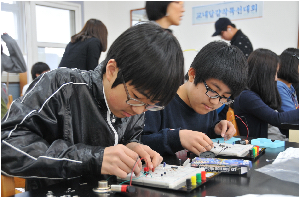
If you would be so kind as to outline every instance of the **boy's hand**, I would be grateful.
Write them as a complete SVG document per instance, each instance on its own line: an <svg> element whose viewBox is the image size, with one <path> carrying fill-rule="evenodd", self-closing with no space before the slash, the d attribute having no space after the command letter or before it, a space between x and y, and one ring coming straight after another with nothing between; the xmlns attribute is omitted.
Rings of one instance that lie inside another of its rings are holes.
<svg viewBox="0 0 300 198"><path fill-rule="evenodd" d="M103 158L102 166L101 170L101 174L106 174L115 175L121 178L125 178L128 174L132 172L133 167L135 164L138 158L139 157L137 153L131 150L125 146L121 144L118 145L105 148ZM139 161L134 170L135 176L139 176L140 172L142 169L142 165L141 161Z"/></svg>
<svg viewBox="0 0 300 198"><path fill-rule="evenodd" d="M136 152L140 157L145 159L145 163L146 162L148 166L151 170L156 168L160 163L161 165L161 163L163 159L161 155L160 157L160 154L150 148L149 146L145 145L135 142L131 142L126 145L128 148Z"/></svg>
<svg viewBox="0 0 300 198"><path fill-rule="evenodd" d="M182 146L186 149L192 152L197 155L200 155L200 153L211 150L213 147L213 143L211 139L205 134L201 132L189 130L180 130L179 133L180 141Z"/></svg>
<svg viewBox="0 0 300 198"><path fill-rule="evenodd" d="M236 133L236 129L235 129L233 124L230 122L226 120L222 120L217 124L216 124L214 129L216 134L221 136L224 137L225 141L231 138Z"/></svg>

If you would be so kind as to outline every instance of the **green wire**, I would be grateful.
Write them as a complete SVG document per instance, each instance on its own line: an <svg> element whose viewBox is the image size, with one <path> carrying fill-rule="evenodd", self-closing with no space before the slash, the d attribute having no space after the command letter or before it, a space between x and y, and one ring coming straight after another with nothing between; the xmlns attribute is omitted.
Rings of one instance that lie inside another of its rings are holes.
<svg viewBox="0 0 300 198"><path fill-rule="evenodd" d="M141 177L146 176L145 172L141 172L144 174L139 177L135 178L131 179L134 180L141 178ZM129 182L131 180L127 180L119 184L120 185L124 183ZM149 173L151 177L153 176Z"/></svg>

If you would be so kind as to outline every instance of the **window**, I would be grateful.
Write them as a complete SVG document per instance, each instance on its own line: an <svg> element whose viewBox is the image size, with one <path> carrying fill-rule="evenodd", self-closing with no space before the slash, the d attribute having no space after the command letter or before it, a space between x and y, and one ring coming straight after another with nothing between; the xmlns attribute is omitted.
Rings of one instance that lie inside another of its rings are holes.
<svg viewBox="0 0 300 198"><path fill-rule="evenodd" d="M81 6L80 4L65 2L41 2L39 1L35 2L26 2L26 18L31 18L32 24L26 24L26 29L28 33L27 43L31 43L28 46L28 55L32 53L31 59L28 60L28 66L31 70L31 67L34 63L39 62L44 62L48 64L51 69L56 69L60 62L64 52L65 48L70 41L72 35L81 30ZM27 79L32 79L29 75Z"/></svg>
<svg viewBox="0 0 300 198"><path fill-rule="evenodd" d="M24 3L20 1L1 1L1 30L2 30L1 34L6 33L12 37L18 44L23 54L26 63L27 63L25 41L26 41L26 37L25 33L24 28L25 21L23 16L24 14ZM7 72L3 72L1 76L2 76L1 81L4 82L8 82L15 83L19 82L19 74L10 73L8 78ZM3 47L3 52L7 55L9 55L9 52L4 41L1 40L1 44Z"/></svg>
<svg viewBox="0 0 300 198"><path fill-rule="evenodd" d="M19 1L2 1L1 4L1 19L6 19L1 21L2 30L1 34L5 32L9 34L12 38L16 40L24 55L26 53L25 42L26 34L25 36L24 27L25 21L23 16L24 14L24 6L23 2Z"/></svg>

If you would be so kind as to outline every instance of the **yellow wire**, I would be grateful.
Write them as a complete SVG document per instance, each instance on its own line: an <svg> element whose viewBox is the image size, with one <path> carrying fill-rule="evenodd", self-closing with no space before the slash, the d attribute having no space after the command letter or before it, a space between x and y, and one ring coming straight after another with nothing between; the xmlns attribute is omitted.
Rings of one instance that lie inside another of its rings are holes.
<svg viewBox="0 0 300 198"><path fill-rule="evenodd" d="M187 50L183 50L183 52L190 51L194 51L198 52L200 50L194 49L185 49Z"/></svg>

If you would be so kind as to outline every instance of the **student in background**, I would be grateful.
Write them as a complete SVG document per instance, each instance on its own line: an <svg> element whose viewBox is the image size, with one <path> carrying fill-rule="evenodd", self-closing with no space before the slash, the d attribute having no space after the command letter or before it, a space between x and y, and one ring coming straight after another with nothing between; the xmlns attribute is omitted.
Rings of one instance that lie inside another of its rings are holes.
<svg viewBox="0 0 300 198"><path fill-rule="evenodd" d="M292 110L297 109L299 108L299 104L297 98L296 91L293 86L292 84L298 84L299 82L299 59L298 61L299 53L299 49L293 48L288 48L281 53L280 57L281 63L277 76L278 78L277 82L277 86L279 93L281 97L281 109L284 111L288 111Z"/></svg>
<svg viewBox="0 0 300 198"><path fill-rule="evenodd" d="M162 111L154 112L146 112L146 117L145 126L142 135L142 143L148 146L162 155L167 154L173 154L180 150L187 149L197 155L212 148L212 141L210 138L220 137L220 135L226 139L230 139L234 135L236 131L232 123L226 120L219 121L216 109L225 104L227 105L233 102L229 97L238 95L244 88L246 84L247 74L247 62L242 52L235 46L230 46L226 43L222 41L216 41L208 44L202 48L195 58L186 76L186 82L180 86L175 97Z"/></svg>
<svg viewBox="0 0 300 198"><path fill-rule="evenodd" d="M98 64L101 53L106 51L107 47L107 36L108 34L106 26L99 20L95 19L89 19L86 23L81 31L71 37L71 42L67 46L61 61L59 67L75 68L83 70L91 70L95 69Z"/></svg>
<svg viewBox="0 0 300 198"><path fill-rule="evenodd" d="M211 36L216 36L220 35L222 39L229 41L231 45L235 45L236 46L243 52L247 59L253 50L252 44L248 37L240 30L236 28L235 24L231 24L233 23L227 18L219 18L215 23L215 33ZM226 119L226 115L228 110L228 106L223 106L218 110L219 112L219 117L222 119ZM234 108L234 105L230 105L231 108Z"/></svg>
<svg viewBox="0 0 300 198"><path fill-rule="evenodd" d="M132 170L137 162L134 173L139 176L142 167L141 158L145 159L148 168L153 169L162 162L162 157L146 145L140 144L140 137L144 124L144 112L148 110L154 111L161 110L176 94L182 77L181 73L184 63L182 50L176 38L171 34L160 27L151 23L146 23L129 28L116 39L108 51L106 59L93 70L89 71L84 71L77 69L59 68L43 74L32 82L33 86L30 93L14 101L9 112L2 122L1 130L1 168L2 174L26 178L26 190L37 188L62 181L81 177L82 180L93 178L99 180L104 179L104 175L115 175L124 179Z"/></svg>
<svg viewBox="0 0 300 198"><path fill-rule="evenodd" d="M36 63L32 66L31 73L33 81L35 79L42 74L48 71L50 71L50 68L46 63L42 62L38 62ZM22 95L25 95L25 93L28 88L30 84L31 83L24 85L22 92Z"/></svg>
<svg viewBox="0 0 300 198"><path fill-rule="evenodd" d="M237 119L238 128L239 128L240 135L258 138L268 138L268 123L279 128L282 123L286 123L295 124L299 123L299 109L286 112L282 112L280 108L281 100L277 87L277 73L280 61L278 56L273 52L267 49L258 49L251 53L248 59L249 70L248 75L248 89L244 90L235 100L234 105L234 111L236 115L240 117L247 126L242 123L240 119Z"/></svg>
<svg viewBox="0 0 300 198"><path fill-rule="evenodd" d="M171 33L172 31L168 28L172 25L178 26L179 25L184 12L185 12L183 5L183 1L146 1L146 5L145 7L148 19L155 22L155 23L159 25L163 28L169 30Z"/></svg>

